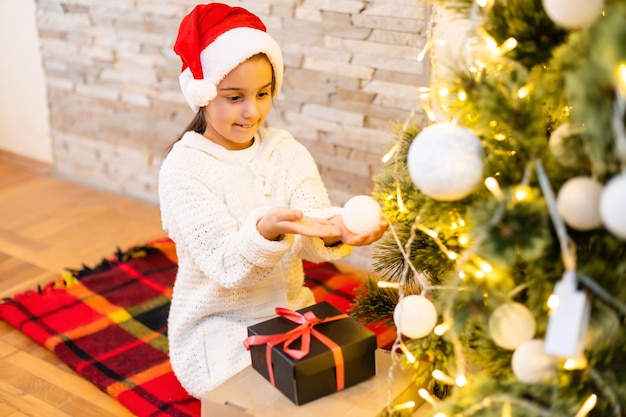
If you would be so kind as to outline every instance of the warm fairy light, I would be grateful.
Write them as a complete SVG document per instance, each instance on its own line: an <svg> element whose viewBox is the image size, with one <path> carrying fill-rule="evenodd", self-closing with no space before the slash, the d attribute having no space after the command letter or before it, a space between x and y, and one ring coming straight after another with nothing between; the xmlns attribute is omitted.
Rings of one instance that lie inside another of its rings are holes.
<svg viewBox="0 0 626 417"><path fill-rule="evenodd" d="M480 266L481 270L482 270L486 273L491 273L493 270L493 268L489 263L485 262L481 262Z"/></svg>
<svg viewBox="0 0 626 417"><path fill-rule="evenodd" d="M400 191L399 186L398 184L397 197L397 201L398 211L404 213L408 212L407 211L407 209L405 207L402 196L402 194Z"/></svg>
<svg viewBox="0 0 626 417"><path fill-rule="evenodd" d="M449 89L446 87L441 87L438 91L438 95L443 98L448 96L449 94Z"/></svg>
<svg viewBox="0 0 626 417"><path fill-rule="evenodd" d="M459 219L458 222L460 226L465 226L465 223L463 219Z"/></svg>
<svg viewBox="0 0 626 417"><path fill-rule="evenodd" d="M564 370L581 370L586 368L588 364L587 358L583 357L579 357L581 358L570 358L566 360L563 366Z"/></svg>
<svg viewBox="0 0 626 417"><path fill-rule="evenodd" d="M509 38L506 40L500 45L499 50L500 54L503 55L509 52L517 47L517 40L514 38Z"/></svg>
<svg viewBox="0 0 626 417"><path fill-rule="evenodd" d="M433 378L437 379L438 381L446 383L450 385L456 385L456 381L452 378L440 370L436 369L432 373Z"/></svg>
<svg viewBox="0 0 626 417"><path fill-rule="evenodd" d="M437 238L438 237L438 233L431 229L428 229L426 232L429 236L433 238Z"/></svg>
<svg viewBox="0 0 626 417"><path fill-rule="evenodd" d="M549 298L548 297L547 305L549 309L553 310L558 307L559 303L559 297L554 294L551 294Z"/></svg>
<svg viewBox="0 0 626 417"><path fill-rule="evenodd" d="M478 35L480 36L485 43L487 49L491 51L495 51L498 46L496 41L483 27L479 27L477 30Z"/></svg>
<svg viewBox="0 0 626 417"><path fill-rule="evenodd" d="M451 327L449 323L445 322L444 323L437 325L433 330L434 334L438 336L443 336L450 328Z"/></svg>
<svg viewBox="0 0 626 417"><path fill-rule="evenodd" d="M380 288L399 289L400 287L400 283L398 282L382 281L378 281L376 285Z"/></svg>
<svg viewBox="0 0 626 417"><path fill-rule="evenodd" d="M462 387L466 385L467 383L467 379L464 375L460 375L456 377L455 382L458 387Z"/></svg>
<svg viewBox="0 0 626 417"><path fill-rule="evenodd" d="M449 417L444 413L438 413L433 417Z"/></svg>
<svg viewBox="0 0 626 417"><path fill-rule="evenodd" d="M477 270L474 274L476 278L482 279L485 278L486 274L481 270Z"/></svg>
<svg viewBox="0 0 626 417"><path fill-rule="evenodd" d="M394 406L393 409L393 411L399 411L407 409L413 409L416 405L415 401L408 401Z"/></svg>
<svg viewBox="0 0 626 417"><path fill-rule="evenodd" d="M484 182L488 190L492 192L493 195L500 200L504 198L504 194L503 194L498 182L494 177L487 177Z"/></svg>
<svg viewBox="0 0 626 417"><path fill-rule="evenodd" d="M433 396L425 389L421 387L418 391L419 396L433 406L435 406L438 404L439 400L438 400Z"/></svg>
<svg viewBox="0 0 626 417"><path fill-rule="evenodd" d="M382 159L383 163L387 163L396 153L400 148L400 143L398 142L384 155Z"/></svg>
<svg viewBox="0 0 626 417"><path fill-rule="evenodd" d="M451 251L447 253L448 258L452 260L456 260L458 258L458 254L454 252Z"/></svg>
<svg viewBox="0 0 626 417"><path fill-rule="evenodd" d="M467 93L463 90L462 90L457 93L458 100L459 99L461 101L466 101L467 99Z"/></svg>
<svg viewBox="0 0 626 417"><path fill-rule="evenodd" d="M505 134L501 133L498 133L494 135L494 139L496 139L498 141L503 141L507 139L507 136Z"/></svg>
<svg viewBox="0 0 626 417"><path fill-rule="evenodd" d="M617 76L617 87L619 91L622 96L626 97L626 61L625 63L621 63L617 66L616 70Z"/></svg>
<svg viewBox="0 0 626 417"><path fill-rule="evenodd" d="M405 342L400 342L399 346L401 350L404 354L408 362L412 364L416 363L416 359L415 357L410 351L404 343Z"/></svg>
<svg viewBox="0 0 626 417"><path fill-rule="evenodd" d="M452 222L451 225L451 229L454 230L455 230L459 227L457 223L456 222Z"/></svg>
<svg viewBox="0 0 626 417"><path fill-rule="evenodd" d="M459 274L458 273L460 279L462 280L466 278L466 275L464 271L460 271Z"/></svg>
<svg viewBox="0 0 626 417"><path fill-rule="evenodd" d="M529 96L533 89L533 85L529 83L523 86L518 90L517 94L520 99L523 99Z"/></svg>
<svg viewBox="0 0 626 417"><path fill-rule="evenodd" d="M469 242L469 240L468 236L464 235L460 235L458 240L459 244L463 246L466 246Z"/></svg>
<svg viewBox="0 0 626 417"><path fill-rule="evenodd" d="M502 417L512 417L512 406L510 402L505 402L502 407Z"/></svg>
<svg viewBox="0 0 626 417"><path fill-rule="evenodd" d="M485 8L487 6L488 2L488 0L476 0L476 3L481 7Z"/></svg>
<svg viewBox="0 0 626 417"><path fill-rule="evenodd" d="M516 200L521 201L522 201L526 200L529 196L530 195L528 186L517 186L514 193Z"/></svg>
<svg viewBox="0 0 626 417"><path fill-rule="evenodd" d="M597 395L595 394L591 394L586 400L583 404L580 410L576 413L575 417L584 417L594 408L597 403Z"/></svg>

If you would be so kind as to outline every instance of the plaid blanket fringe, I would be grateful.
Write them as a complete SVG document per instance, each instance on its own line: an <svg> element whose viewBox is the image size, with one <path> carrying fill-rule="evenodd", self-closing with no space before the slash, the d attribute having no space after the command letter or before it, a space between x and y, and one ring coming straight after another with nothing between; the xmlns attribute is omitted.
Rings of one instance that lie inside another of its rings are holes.
<svg viewBox="0 0 626 417"><path fill-rule="evenodd" d="M123 251L118 249L111 259L105 259L94 267L83 266L80 270L67 270L58 280L35 291L29 291L3 300L0 304L0 318L54 353L73 370L119 401L138 417L198 417L200 413L200 402L185 391L175 377L169 362L167 336L167 318L177 266L174 243L168 239L160 239ZM354 274L342 274L331 264L319 264L305 263L306 285L311 288L317 301L326 300L342 311L348 311L360 281ZM391 329L374 329L379 335L379 345L386 344L395 332Z"/></svg>

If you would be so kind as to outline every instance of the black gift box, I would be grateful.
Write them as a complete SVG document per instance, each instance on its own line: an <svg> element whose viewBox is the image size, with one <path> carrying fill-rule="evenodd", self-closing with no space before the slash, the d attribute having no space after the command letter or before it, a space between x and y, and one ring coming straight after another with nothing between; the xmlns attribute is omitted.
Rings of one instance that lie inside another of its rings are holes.
<svg viewBox="0 0 626 417"><path fill-rule="evenodd" d="M283 351L284 342L274 345L271 352L271 360L276 388L298 406L337 391L337 382L335 360L331 350L324 344L312 335L309 354L300 360L294 359ZM314 328L340 346L343 355L345 388L354 385L375 375L375 351L377 347L376 334L349 317L333 321L317 324ZM248 327L248 336L283 334L297 327L298 324L281 316ZM270 378L266 356L266 344L250 346L252 367L270 382ZM326 301L297 311L302 314L312 311L319 320L343 314ZM295 349L300 347L299 340L290 346Z"/></svg>

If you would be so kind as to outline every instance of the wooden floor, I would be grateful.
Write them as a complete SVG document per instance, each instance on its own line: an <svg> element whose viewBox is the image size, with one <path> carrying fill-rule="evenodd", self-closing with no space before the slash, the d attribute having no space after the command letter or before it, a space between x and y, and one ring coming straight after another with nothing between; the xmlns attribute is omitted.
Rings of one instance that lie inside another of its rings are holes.
<svg viewBox="0 0 626 417"><path fill-rule="evenodd" d="M118 246L123 249L164 235L161 229L158 207L153 205L60 180L49 173L45 166L22 160L7 162L6 155L0 155L0 299L49 282L58 277L65 267L78 268L83 264L95 265L104 257L110 257ZM134 415L115 400L75 374L46 349L41 347L0 320L0 417L129 417Z"/></svg>

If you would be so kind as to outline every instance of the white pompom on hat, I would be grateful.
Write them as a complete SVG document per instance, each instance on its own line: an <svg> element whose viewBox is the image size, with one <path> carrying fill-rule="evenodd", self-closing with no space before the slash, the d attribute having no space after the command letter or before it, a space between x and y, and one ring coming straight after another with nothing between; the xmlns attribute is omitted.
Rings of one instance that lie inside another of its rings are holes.
<svg viewBox="0 0 626 417"><path fill-rule="evenodd" d="M276 42L266 31L266 27L257 16L240 7L232 7L220 2L197 6L182 20L174 47L174 52L180 56L183 64L179 80L184 97L194 112L207 105L217 94L217 86L232 70L252 56L262 53L267 56L273 68L275 84L274 89L274 97L280 92L283 76L283 59L281 50Z"/></svg>

